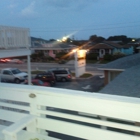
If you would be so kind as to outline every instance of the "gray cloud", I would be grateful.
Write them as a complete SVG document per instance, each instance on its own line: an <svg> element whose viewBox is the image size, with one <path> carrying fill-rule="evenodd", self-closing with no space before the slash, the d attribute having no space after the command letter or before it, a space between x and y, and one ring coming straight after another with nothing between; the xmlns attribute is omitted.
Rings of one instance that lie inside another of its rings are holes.
<svg viewBox="0 0 140 140"><path fill-rule="evenodd" d="M82 6L87 6L87 5L95 2L96 1L98 0L44 0L43 3L47 5L45 6L50 6L54 8L76 8Z"/></svg>
<svg viewBox="0 0 140 140"><path fill-rule="evenodd" d="M39 14L35 11L36 2L34 1L32 2L28 5L28 6L23 9L22 9L20 14L21 16L29 18L35 17Z"/></svg>

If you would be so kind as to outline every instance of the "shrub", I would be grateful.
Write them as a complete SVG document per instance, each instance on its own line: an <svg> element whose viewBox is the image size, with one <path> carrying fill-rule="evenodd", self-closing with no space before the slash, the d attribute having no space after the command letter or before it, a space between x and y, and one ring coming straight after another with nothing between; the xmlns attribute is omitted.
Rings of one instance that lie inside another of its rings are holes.
<svg viewBox="0 0 140 140"><path fill-rule="evenodd" d="M86 56L86 60L97 60L97 58L98 54L92 53L88 53Z"/></svg>
<svg viewBox="0 0 140 140"><path fill-rule="evenodd" d="M44 55L44 53L43 52L39 52L37 53L38 57L42 58Z"/></svg>
<svg viewBox="0 0 140 140"><path fill-rule="evenodd" d="M34 54L31 54L31 58L34 59L36 59L38 57L36 53L32 53Z"/></svg>
<svg viewBox="0 0 140 140"><path fill-rule="evenodd" d="M56 54L56 58L61 59L66 59L70 56L66 55L69 53L64 52L60 52Z"/></svg>
<svg viewBox="0 0 140 140"><path fill-rule="evenodd" d="M125 56L125 54L120 52L115 52L113 55L113 60L116 60L117 59Z"/></svg>
<svg viewBox="0 0 140 140"><path fill-rule="evenodd" d="M44 56L42 60L44 62L54 61L55 59L53 57L49 56Z"/></svg>
<svg viewBox="0 0 140 140"><path fill-rule="evenodd" d="M114 57L110 54L105 54L104 56L104 60L111 61L113 58Z"/></svg>

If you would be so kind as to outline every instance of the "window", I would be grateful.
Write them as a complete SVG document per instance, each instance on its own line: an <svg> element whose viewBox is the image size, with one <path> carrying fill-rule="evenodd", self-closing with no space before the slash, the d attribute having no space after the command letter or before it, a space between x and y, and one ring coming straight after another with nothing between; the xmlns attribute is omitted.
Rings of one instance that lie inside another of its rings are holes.
<svg viewBox="0 0 140 140"><path fill-rule="evenodd" d="M16 74L20 73L22 72L18 69L15 69L11 71L13 72L11 73Z"/></svg>
<svg viewBox="0 0 140 140"><path fill-rule="evenodd" d="M53 54L56 54L58 52L55 50L53 50Z"/></svg>
<svg viewBox="0 0 140 140"><path fill-rule="evenodd" d="M12 75L12 73L10 71L6 70L2 73L8 75Z"/></svg>
<svg viewBox="0 0 140 140"><path fill-rule="evenodd" d="M56 71L57 70L53 71L55 74L67 74L67 71L65 70L58 70Z"/></svg>

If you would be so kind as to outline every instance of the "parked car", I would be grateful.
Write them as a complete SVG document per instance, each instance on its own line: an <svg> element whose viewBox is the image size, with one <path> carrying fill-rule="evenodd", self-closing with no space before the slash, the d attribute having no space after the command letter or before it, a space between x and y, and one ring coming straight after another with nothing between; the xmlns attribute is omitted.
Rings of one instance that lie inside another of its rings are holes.
<svg viewBox="0 0 140 140"><path fill-rule="evenodd" d="M32 79L31 81L32 85L41 86L45 86L50 87L50 83L41 81L42 80L36 79ZM25 80L24 84L28 84L28 80Z"/></svg>
<svg viewBox="0 0 140 140"><path fill-rule="evenodd" d="M51 86L54 86L56 82L54 75L52 72L42 72L44 73L40 73L35 76L35 79L39 79L45 82L49 82Z"/></svg>
<svg viewBox="0 0 140 140"><path fill-rule="evenodd" d="M55 69L49 69L49 71L53 72L55 77L57 81L63 81L61 82L71 81L72 77L71 71L69 69L65 68L57 68Z"/></svg>
<svg viewBox="0 0 140 140"><path fill-rule="evenodd" d="M1 69L0 71L0 75L1 81L9 82L13 82L18 84L26 79L27 79L28 75L27 73L23 72L16 68L4 68L6 69Z"/></svg>

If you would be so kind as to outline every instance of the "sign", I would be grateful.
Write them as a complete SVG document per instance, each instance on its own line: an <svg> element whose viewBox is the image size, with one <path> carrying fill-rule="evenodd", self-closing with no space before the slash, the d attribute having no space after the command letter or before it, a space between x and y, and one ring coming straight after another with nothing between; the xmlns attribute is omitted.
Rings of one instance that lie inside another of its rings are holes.
<svg viewBox="0 0 140 140"><path fill-rule="evenodd" d="M85 50L78 50L77 53L77 62L78 60L77 64L79 68L80 67L85 66L85 62L86 64L85 60L86 54Z"/></svg>
<svg viewBox="0 0 140 140"><path fill-rule="evenodd" d="M76 77L78 77L85 73L86 59L85 60L86 56L86 50L79 50L75 52L75 73Z"/></svg>

